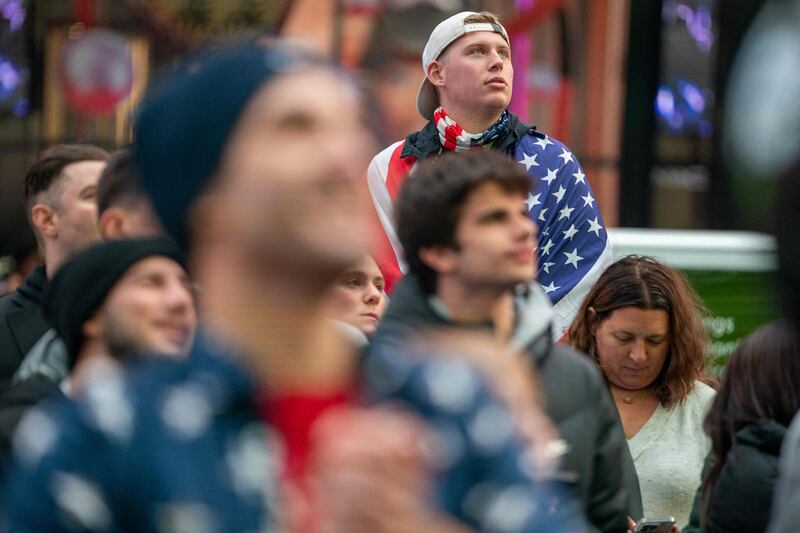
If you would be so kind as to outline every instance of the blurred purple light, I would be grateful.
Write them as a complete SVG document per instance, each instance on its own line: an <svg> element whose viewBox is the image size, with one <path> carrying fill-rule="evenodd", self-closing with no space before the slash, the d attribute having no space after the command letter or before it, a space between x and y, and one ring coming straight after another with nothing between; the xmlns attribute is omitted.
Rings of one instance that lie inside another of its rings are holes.
<svg viewBox="0 0 800 533"><path fill-rule="evenodd" d="M704 116L713 98L713 93L703 91L697 84L685 79L679 79L671 84L663 84L659 86L655 99L655 109L658 119L672 132L678 134L690 129L695 129L700 136L707 138L713 134L713 126Z"/></svg>
<svg viewBox="0 0 800 533"><path fill-rule="evenodd" d="M0 99L3 99L12 93L13 93L19 84L20 78L19 70L10 62L0 57Z"/></svg>
<svg viewBox="0 0 800 533"><path fill-rule="evenodd" d="M12 31L17 30L23 25L26 17L26 12L21 0L0 0L0 11L5 19L9 21L10 28Z"/></svg>
<svg viewBox="0 0 800 533"><path fill-rule="evenodd" d="M669 0L664 3L662 14L662 19L669 25L675 25L680 19L684 22L687 30L698 46L703 52L709 52L714 41L713 21L710 9L706 6L698 6L696 9L687 3L679 0Z"/></svg>
<svg viewBox="0 0 800 533"><path fill-rule="evenodd" d="M675 113L675 104L674 97L671 90L666 85L661 85L658 90L656 100L656 110L658 114L668 121Z"/></svg>
<svg viewBox="0 0 800 533"><path fill-rule="evenodd" d="M693 14L690 18L685 19L688 30L697 43L701 50L708 52L713 44L714 38L712 26L712 19L710 11L705 7L700 6Z"/></svg>
<svg viewBox="0 0 800 533"><path fill-rule="evenodd" d="M682 81L678 83L678 88L682 97L693 111L698 114L701 114L704 110L706 106L706 101L700 89L695 84L688 81Z"/></svg>

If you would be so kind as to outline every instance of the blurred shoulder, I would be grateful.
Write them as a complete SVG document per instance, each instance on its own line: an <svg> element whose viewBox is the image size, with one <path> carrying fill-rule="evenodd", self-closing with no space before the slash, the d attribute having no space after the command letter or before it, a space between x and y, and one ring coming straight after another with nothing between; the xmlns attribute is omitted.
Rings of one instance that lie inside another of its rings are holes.
<svg viewBox="0 0 800 533"><path fill-rule="evenodd" d="M708 407L713 400L716 394L716 390L701 381L697 380L694 383L693 389L690 396L696 403L704 407Z"/></svg>
<svg viewBox="0 0 800 533"><path fill-rule="evenodd" d="M393 143L378 152L371 160L370 167L377 167L384 168L388 165L389 161L396 150L405 143L405 140L401 140Z"/></svg>
<svg viewBox="0 0 800 533"><path fill-rule="evenodd" d="M604 380L601 372L597 364L587 355L568 345L557 343L552 346L547 359L549 364L563 372L578 376L588 384L595 386L599 386L604 385Z"/></svg>

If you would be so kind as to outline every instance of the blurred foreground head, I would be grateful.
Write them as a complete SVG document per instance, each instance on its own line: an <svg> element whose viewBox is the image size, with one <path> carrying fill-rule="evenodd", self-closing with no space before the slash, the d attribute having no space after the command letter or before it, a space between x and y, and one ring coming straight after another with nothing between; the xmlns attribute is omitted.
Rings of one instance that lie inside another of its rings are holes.
<svg viewBox="0 0 800 533"><path fill-rule="evenodd" d="M336 66L272 43L238 45L206 52L189 60L146 97L135 125L136 159L142 182L166 231L194 256L198 248L226 249L257 268L253 271L305 278L310 286L329 283L366 251L366 197L359 181L372 146L362 118L359 93L348 77Z"/></svg>

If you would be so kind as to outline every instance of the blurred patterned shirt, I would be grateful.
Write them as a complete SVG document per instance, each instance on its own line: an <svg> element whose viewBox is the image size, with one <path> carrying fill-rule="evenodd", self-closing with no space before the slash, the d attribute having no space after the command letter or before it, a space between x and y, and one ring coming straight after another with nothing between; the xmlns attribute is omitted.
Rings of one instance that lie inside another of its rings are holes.
<svg viewBox="0 0 800 533"><path fill-rule="evenodd" d="M279 531L280 509L277 485L281 469L278 437L260 418L256 399L259 391L234 358L205 339L199 339L188 362L152 358L134 373L111 372L91 385L76 402L64 400L35 408L24 420L14 440L14 463L5 494L10 532L64 531L209 532ZM475 371L465 362L456 359L411 357L394 349L377 352L361 358L361 380L365 402L402 404L426 421L438 441L433 503L478 530L498 532L559 531L588 531L584 519L567 494L534 480L534 471L505 406L496 401Z"/></svg>

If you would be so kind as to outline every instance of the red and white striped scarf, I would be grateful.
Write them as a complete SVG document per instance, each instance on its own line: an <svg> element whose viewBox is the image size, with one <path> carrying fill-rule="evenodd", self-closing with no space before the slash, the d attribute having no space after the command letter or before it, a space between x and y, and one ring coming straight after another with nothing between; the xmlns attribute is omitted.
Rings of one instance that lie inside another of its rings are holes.
<svg viewBox="0 0 800 533"><path fill-rule="evenodd" d="M491 142L507 129L509 120L509 114L505 109L496 123L485 131L477 134L470 133L466 131L451 118L448 116L441 106L434 111L433 117L438 131L441 144L447 150L459 152L463 152L477 149Z"/></svg>

